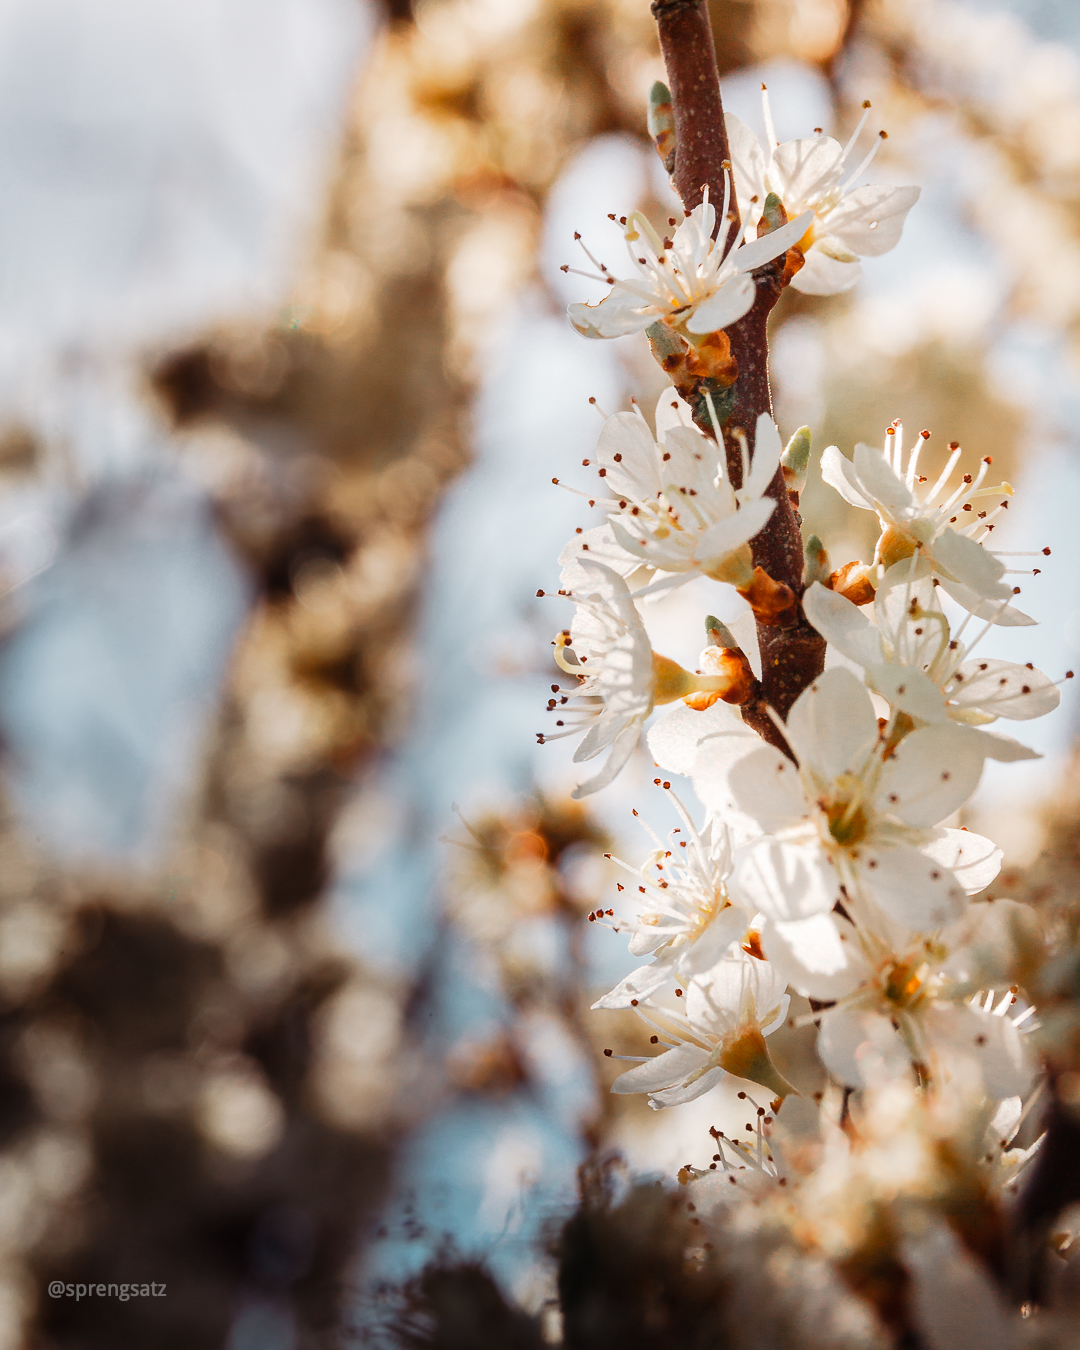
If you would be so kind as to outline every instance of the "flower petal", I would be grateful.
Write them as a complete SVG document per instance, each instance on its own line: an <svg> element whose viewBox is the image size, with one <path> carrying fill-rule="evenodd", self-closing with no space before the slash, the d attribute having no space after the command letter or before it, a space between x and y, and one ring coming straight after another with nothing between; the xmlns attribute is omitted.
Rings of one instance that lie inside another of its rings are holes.
<svg viewBox="0 0 1080 1350"><path fill-rule="evenodd" d="M835 186L843 171L843 148L833 137L816 136L786 141L775 148L769 168L769 183L784 202L802 203Z"/></svg>
<svg viewBox="0 0 1080 1350"><path fill-rule="evenodd" d="M694 556L705 570L719 567L723 559L757 535L768 521L777 503L770 498L759 498L749 502L727 519L716 521L703 532L694 550Z"/></svg>
<svg viewBox="0 0 1080 1350"><path fill-rule="evenodd" d="M836 1000L853 993L873 972L858 947L853 926L838 915L820 913L797 921L768 921L761 932L761 942L766 955L783 977L801 994L823 1000Z"/></svg>
<svg viewBox="0 0 1080 1350"><path fill-rule="evenodd" d="M772 920L787 922L830 911L839 896L839 885L835 870L818 847L800 846L771 838L745 846L736 852L735 869L729 884L732 895L748 908L759 911Z"/></svg>
<svg viewBox="0 0 1080 1350"><path fill-rule="evenodd" d="M1011 605L1006 604L1000 599L987 599L968 586L944 577L939 577L941 588L974 616L1004 627L1035 625L1037 621Z"/></svg>
<svg viewBox="0 0 1080 1350"><path fill-rule="evenodd" d="M969 661L962 664L956 673L949 698L961 707L978 708L1012 720L1028 720L1052 711L1060 703L1060 690L1042 671L999 659L988 659L980 661Z"/></svg>
<svg viewBox="0 0 1080 1350"><path fill-rule="evenodd" d="M1012 592L1001 580L1004 572L1004 564L981 545L947 527L932 542L933 561L945 570L957 581L987 599L1003 599Z"/></svg>
<svg viewBox="0 0 1080 1350"><path fill-rule="evenodd" d="M852 464L843 455L836 445L827 447L822 454L821 465L821 475L824 481L834 488L848 503L861 509L875 510L872 498L863 488Z"/></svg>
<svg viewBox="0 0 1080 1350"><path fill-rule="evenodd" d="M753 305L756 293L754 281L748 274L740 273L734 275L717 289L712 296L695 307L686 321L686 328L694 334L706 334L725 328L745 315Z"/></svg>
<svg viewBox="0 0 1080 1350"><path fill-rule="evenodd" d="M797 769L778 748L759 742L759 746L732 763L727 771L727 787L738 810L755 821L764 832L777 831L805 818L808 811ZM704 776L700 763L694 780Z"/></svg>
<svg viewBox="0 0 1080 1350"><path fill-rule="evenodd" d="M622 336L642 331L658 317L653 307L642 309L643 301L639 296L627 291L616 282L607 296L595 305L578 302L569 305L567 311L570 323L580 335L591 338L608 338Z"/></svg>
<svg viewBox="0 0 1080 1350"><path fill-rule="evenodd" d="M730 156L732 160L735 194L744 215L752 219L756 210L760 215L760 207L766 196L765 182L765 156L757 137L741 119L729 112L725 112L725 122L727 129Z"/></svg>
<svg viewBox="0 0 1080 1350"><path fill-rule="evenodd" d="M620 412L606 419L598 439L595 462L605 470L607 490L617 497L628 496L637 501L658 495L663 487L660 458L652 435L642 418L628 412Z"/></svg>
<svg viewBox="0 0 1080 1350"><path fill-rule="evenodd" d="M999 873L1003 857L1002 851L990 840L969 830L940 829L938 837L921 850L926 856L938 862L951 871L968 895L976 894L990 884Z"/></svg>
<svg viewBox="0 0 1080 1350"><path fill-rule="evenodd" d="M623 1009L631 1007L633 1001L641 1000L654 993L673 977L673 961L661 959L637 968L627 976L613 989L593 1004L592 1009Z"/></svg>
<svg viewBox="0 0 1080 1350"><path fill-rule="evenodd" d="M943 1053L957 1055L974 1061L979 1066L988 1097L999 1099L1025 1094L1031 1086L1035 1071L1025 1050L1021 1034L1008 1018L970 1006L940 1003L933 1006L926 1014L927 1035L938 1044Z"/></svg>
<svg viewBox="0 0 1080 1350"><path fill-rule="evenodd" d="M815 581L806 591L803 598L804 611L809 622L830 645L834 646L845 656L864 668L883 662L884 654L880 632L863 611L850 601Z"/></svg>
<svg viewBox="0 0 1080 1350"><path fill-rule="evenodd" d="M709 1057L708 1052L697 1045L681 1043L621 1074L612 1085L611 1092L620 1094L658 1091L682 1083L687 1077L706 1063Z"/></svg>
<svg viewBox="0 0 1080 1350"><path fill-rule="evenodd" d="M863 257L879 256L891 250L899 241L907 213L919 198L921 191L919 187L875 184L858 188L846 194L840 203L824 217L822 224L824 230L840 239L843 244L853 252Z"/></svg>
<svg viewBox="0 0 1080 1350"><path fill-rule="evenodd" d="M744 747L743 753L748 753L760 744L760 738L743 723L734 708L720 700L704 712L698 712L681 703L654 723L647 735L648 746L658 767L668 772L690 776L694 773L699 748L705 740L720 736L736 737Z"/></svg>
<svg viewBox="0 0 1080 1350"><path fill-rule="evenodd" d="M608 785L614 779L629 760L637 746L640 737L641 725L640 720L636 720L621 730L612 744L607 761L599 774L576 787L571 794L572 798L578 800L599 790Z"/></svg>
<svg viewBox="0 0 1080 1350"><path fill-rule="evenodd" d="M864 492L890 513L911 512L917 505L912 493L887 462L883 453L878 449L861 443L856 445L853 454L854 468Z"/></svg>
<svg viewBox="0 0 1080 1350"><path fill-rule="evenodd" d="M833 780L844 772L859 773L877 742L879 728L870 695L856 676L846 668L837 666L826 670L799 696L788 715L786 735L800 763L807 764L824 780Z"/></svg>
<svg viewBox="0 0 1080 1350"><path fill-rule="evenodd" d="M825 296L843 293L853 288L863 274L859 262L847 263L828 256L823 250L812 246L805 255L804 265L789 282L792 288L802 293Z"/></svg>
<svg viewBox="0 0 1080 1350"><path fill-rule="evenodd" d="M650 1094L649 1106L655 1110L685 1104L698 1098L710 1091L726 1076L725 1070L719 1067L711 1069L688 1085L681 1085Z"/></svg>
<svg viewBox="0 0 1080 1350"><path fill-rule="evenodd" d="M867 669L867 679L871 687L894 707L923 722L944 723L950 719L941 689L929 676L912 666L889 663L881 663Z"/></svg>
<svg viewBox="0 0 1080 1350"><path fill-rule="evenodd" d="M754 448L749 475L741 491L743 500L747 502L762 497L775 475L783 449L779 433L775 423L768 413L763 412L758 416L755 432Z"/></svg>
<svg viewBox="0 0 1080 1350"><path fill-rule="evenodd" d="M946 724L914 730L901 742L894 757L886 763L876 797L877 806L911 825L931 827L962 806L975 790L982 772L982 758L962 729Z"/></svg>
<svg viewBox="0 0 1080 1350"><path fill-rule="evenodd" d="M910 1056L900 1036L885 1016L866 1009L842 1008L827 1013L822 1020L818 1041L818 1053L833 1076L849 1087L874 1087L910 1073Z"/></svg>
<svg viewBox="0 0 1080 1350"><path fill-rule="evenodd" d="M860 852L857 868L860 881L874 901L887 916L908 929L918 932L932 931L956 920L963 914L967 902L963 889L950 870L916 848L906 845L877 849L871 845Z"/></svg>
<svg viewBox="0 0 1080 1350"><path fill-rule="evenodd" d="M729 256L742 273L746 273L776 258L798 243L812 224L814 212L807 210L783 226L744 244Z"/></svg>

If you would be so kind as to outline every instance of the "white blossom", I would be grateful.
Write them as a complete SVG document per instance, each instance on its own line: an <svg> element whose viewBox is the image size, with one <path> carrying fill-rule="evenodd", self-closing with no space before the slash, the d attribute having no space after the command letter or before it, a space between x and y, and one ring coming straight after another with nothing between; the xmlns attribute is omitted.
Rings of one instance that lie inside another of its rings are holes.
<svg viewBox="0 0 1080 1350"><path fill-rule="evenodd" d="M737 199L741 210L754 225L760 218L767 194L776 193L790 218L810 210L813 219L798 244L806 260L790 284L805 293L827 295L849 290L861 275L860 257L883 255L898 243L906 216L920 195L919 187L883 185L855 186L874 157L885 133L880 133L869 153L850 171L848 160L865 126L871 105L865 103L863 116L845 146L823 134L778 144L774 132L763 86L768 142L765 151L750 128L729 113L726 117Z"/></svg>
<svg viewBox="0 0 1080 1350"><path fill-rule="evenodd" d="M963 980L956 975L965 965L964 943L978 943L979 921L986 915L995 923L994 905L975 905L970 919L947 928L931 940L914 939L897 949L837 913L819 914L810 919L764 924L761 939L765 952L796 990L812 998L837 1001L820 1014L819 1053L832 1074L842 1083L855 1087L872 1087L886 1079L907 1075L914 1065L923 1077L939 1083L961 1071L976 1075L987 1097L1002 1099L1025 1093L1034 1074L1020 1029L1033 1015L1030 1006L1017 1017L1010 1016L1017 995L1009 991L996 998L992 989L965 999Z"/></svg>
<svg viewBox="0 0 1080 1350"><path fill-rule="evenodd" d="M785 226L748 243L743 241L748 221L730 247L726 245L731 178L725 174L725 190L719 239L713 237L716 230L716 212L706 188L703 199L668 236L660 236L640 211L621 221L634 274L628 279L617 279L600 263L594 261L603 279L612 283L611 292L597 304L572 303L568 308L569 321L580 334L595 338L612 338L641 331L661 319L690 339L723 329L743 316L752 307L756 289L751 272L786 251L802 237L813 219L809 211Z"/></svg>
<svg viewBox="0 0 1080 1350"><path fill-rule="evenodd" d="M861 924L884 929L930 931L960 917L968 896L984 888L997 873L1002 855L990 841L969 832L934 827L964 803L978 783L984 759L961 729L945 723L912 731L894 750L882 739L869 693L849 670L833 667L807 688L792 707L784 732L798 762L797 766L775 747L733 734L702 742L695 761L694 785L708 809L753 838L737 849L731 891L744 906L781 922L829 912L839 900Z"/></svg>
<svg viewBox="0 0 1080 1350"><path fill-rule="evenodd" d="M633 754L645 721L656 706L702 691L723 695L746 678L740 662L732 662L728 673L694 674L654 651L624 579L606 565L584 558L564 568L563 576L568 585L560 594L576 600L577 608L570 630L563 630L555 640L555 660L560 669L578 679L575 691L548 700L548 712L557 714L555 733L537 733L540 744L587 730L573 757L575 763L587 761L606 751L608 757L600 773L573 790L575 799L599 790L612 781ZM575 661L567 659L566 648L572 648Z"/></svg>
<svg viewBox="0 0 1080 1350"><path fill-rule="evenodd" d="M687 407L670 386L658 399L655 439L640 411L615 414L606 420L598 442L595 462L607 495L600 504L610 508L607 525L575 537L559 557L565 567L586 556L601 561L626 578L642 567L664 574L664 581L653 583L650 592L677 586L701 574L739 586L749 585L755 573L748 542L761 531L776 505L765 493L777 470L782 449L778 430L766 412L758 417L752 463L744 452L743 487L734 490L728 478L725 452L692 425Z"/></svg>
<svg viewBox="0 0 1080 1350"><path fill-rule="evenodd" d="M585 762L607 751L607 760L600 773L574 790L575 798L597 791L611 782L630 758L638 742L642 725L654 707L654 664L651 643L624 580L603 564L582 560L573 575L578 584L571 593L578 606L570 629L557 637L555 659L561 669L581 679L575 695L562 701L556 726L569 728L539 737L544 742L588 728L574 755L574 763ZM562 650L571 645L577 662L568 661Z"/></svg>
<svg viewBox="0 0 1080 1350"><path fill-rule="evenodd" d="M618 930L632 930L629 949L634 956L652 955L653 961L638 968L594 1004L594 1008L626 1008L656 992L675 977L685 984L713 967L746 932L751 915L732 904L725 885L732 869L732 849L727 829L719 821L709 821L700 832L673 792L684 825L672 831L666 848L659 842L639 871L618 859L612 859L636 880L631 897L641 905L637 913L628 917L616 912L607 920ZM594 917L603 919L601 910Z"/></svg>
<svg viewBox="0 0 1080 1350"><path fill-rule="evenodd" d="M1003 580L1005 565L985 545L999 512L1007 508L1012 489L1008 483L983 487L991 461L983 457L977 475L964 474L958 487L949 483L962 451L954 442L945 468L929 488L922 487L928 480L918 473L919 458L928 433L919 434L905 464L902 424L895 422L887 429L883 451L859 443L850 462L835 446L826 447L821 460L821 476L852 506L877 512L882 530L875 552L874 566L878 581L889 567L917 553L928 565L940 585L967 610L1001 625L1023 625L1035 622L1008 603L1014 589ZM979 509L982 502L997 499L997 504L988 510Z"/></svg>
<svg viewBox="0 0 1080 1350"><path fill-rule="evenodd" d="M914 557L887 569L875 595L873 623L863 608L816 582L808 588L802 600L807 618L830 645L864 669L867 685L918 724L937 724L950 720L973 729L974 742L987 756L998 759L1034 758L1034 753L1010 739L974 730L1000 718L1023 721L1043 715L1059 706L1060 689L1035 666L991 658L973 659L962 639L971 615L953 632L925 562Z"/></svg>
<svg viewBox="0 0 1080 1350"><path fill-rule="evenodd" d="M692 980L685 989L684 1010L637 1007L636 1012L652 1029L664 1049L621 1075L612 1086L613 1093L649 1092L649 1106L659 1109L692 1101L718 1084L730 1072L761 1084L782 1095L791 1089L771 1065L763 1038L783 1025L789 1004L785 981L768 962L739 951Z"/></svg>

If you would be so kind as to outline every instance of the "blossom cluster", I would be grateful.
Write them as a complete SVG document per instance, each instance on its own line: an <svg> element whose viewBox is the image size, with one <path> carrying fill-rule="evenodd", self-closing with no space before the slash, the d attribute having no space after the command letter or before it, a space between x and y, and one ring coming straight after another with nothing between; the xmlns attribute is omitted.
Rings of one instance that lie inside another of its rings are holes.
<svg viewBox="0 0 1080 1350"><path fill-rule="evenodd" d="M932 481L920 472L929 432L906 447L901 423L888 427L882 448L825 449L820 475L850 506L876 514L879 535L872 559L831 570L818 540L809 538L800 595L755 563L755 543L768 531L783 493L797 493L806 479L810 433L800 428L786 446L768 411L758 414L753 436L723 425L722 373L699 355L728 351L723 330L747 314L764 268L812 296L844 291L857 281L860 263L895 246L918 188L856 185L874 155L847 169L870 106L845 146L825 135L777 144L765 104L770 143L763 149L746 126L728 118L732 157L719 219L707 195L668 235L637 213L620 218L633 268L598 305L571 305L571 324L593 339L647 330L657 357L683 351L690 375L663 391L651 423L638 406L606 418L592 461L602 487L585 495L605 513L604 524L577 531L562 553L559 595L575 604L573 622L555 640L555 661L573 683L553 686L546 739L581 734L574 761L604 760L574 795L585 796L608 785L637 751L655 708L669 706L647 729L647 747L681 822L636 867L619 861L618 907L596 909L589 919L630 934L630 952L643 962L594 1006L635 1011L648 1032L650 1050L616 1079L615 1093L645 1093L656 1110L692 1101L730 1075L763 1086L778 1104L796 1092L774 1065L766 1038L792 1019L815 1024L820 1060L836 1087L856 1091L903 1083L934 1098L953 1086L1014 1117L1037 1072L1025 1040L1036 1013L1010 975L1032 921L1024 905L988 894L1003 859L993 841L956 824L989 759L1017 761L1035 753L993 725L1049 714L1059 703L1058 685L1036 668L984 655L980 644L997 627L1032 623L1015 605L1009 555L993 549L994 530L1013 493L1009 483L992 484L989 457L968 473L956 444ZM643 616L651 600L698 576L733 589L747 601L759 629L804 623L829 644L826 662L782 716L763 699L760 673L723 624L706 617L709 641L694 672L653 650ZM701 810L699 819L671 783L674 774L689 779ZM809 1010L792 1018L796 994Z"/></svg>

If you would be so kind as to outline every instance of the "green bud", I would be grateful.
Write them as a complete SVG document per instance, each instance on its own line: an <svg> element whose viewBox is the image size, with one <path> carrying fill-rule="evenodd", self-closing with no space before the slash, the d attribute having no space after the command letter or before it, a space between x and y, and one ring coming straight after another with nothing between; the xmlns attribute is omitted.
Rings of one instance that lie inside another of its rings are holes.
<svg viewBox="0 0 1080 1350"><path fill-rule="evenodd" d="M706 633L711 645L724 649L739 649L739 644L727 627L714 616L708 615L705 621Z"/></svg>
<svg viewBox="0 0 1080 1350"><path fill-rule="evenodd" d="M675 125L670 91L662 82L656 81L650 90L647 120L649 133L669 174L673 172L675 157Z"/></svg>
<svg viewBox="0 0 1080 1350"><path fill-rule="evenodd" d="M804 542L804 565L803 582L807 587L816 582L824 583L833 570L828 553L817 534L812 534Z"/></svg>
<svg viewBox="0 0 1080 1350"><path fill-rule="evenodd" d="M769 191L764 203L760 220L757 229L758 237L771 232L788 223L788 216L782 201L776 193Z"/></svg>
<svg viewBox="0 0 1080 1350"><path fill-rule="evenodd" d="M801 493L805 485L811 446L811 432L808 426L803 426L794 433L781 457L781 463L784 473L785 484L789 491Z"/></svg>

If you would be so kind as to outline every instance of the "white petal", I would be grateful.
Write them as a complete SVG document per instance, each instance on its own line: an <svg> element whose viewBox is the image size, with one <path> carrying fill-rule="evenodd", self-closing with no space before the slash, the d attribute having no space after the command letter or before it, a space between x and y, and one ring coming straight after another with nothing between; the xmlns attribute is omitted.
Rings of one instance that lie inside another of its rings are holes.
<svg viewBox="0 0 1080 1350"><path fill-rule="evenodd" d="M950 870L914 847L906 845L884 848L868 846L860 852L857 864L860 880L881 910L891 919L906 928L918 932L932 931L953 922L961 916L967 903L964 890Z"/></svg>
<svg viewBox="0 0 1080 1350"><path fill-rule="evenodd" d="M766 192L764 184L766 163L763 151L756 135L736 115L726 112L725 116L736 196L743 215L752 220L760 211ZM756 206L751 200L757 197Z"/></svg>
<svg viewBox="0 0 1080 1350"><path fill-rule="evenodd" d="M618 1094L658 1091L681 1083L708 1060L708 1052L695 1045L681 1043L620 1075L612 1086L611 1091Z"/></svg>
<svg viewBox="0 0 1080 1350"><path fill-rule="evenodd" d="M823 296L843 293L853 288L863 274L860 263L846 263L830 257L821 249L811 246L805 256L804 266L793 276L791 283L792 288L803 293Z"/></svg>
<svg viewBox="0 0 1080 1350"><path fill-rule="evenodd" d="M611 338L642 331L655 321L658 313L651 307L642 311L643 302L639 297L624 290L616 282L608 296L596 304L573 303L568 306L567 314L571 324L580 335L592 338Z"/></svg>
<svg viewBox="0 0 1080 1350"><path fill-rule="evenodd" d="M661 394L657 402L655 412L655 422L657 439L663 441L669 431L682 427L688 427L693 425L691 408L681 397L673 386L668 386Z"/></svg>
<svg viewBox="0 0 1080 1350"><path fill-rule="evenodd" d="M976 728L965 728L977 750L986 757L1001 762L1012 762L1043 758L1039 753L1023 745L1012 738Z"/></svg>
<svg viewBox="0 0 1080 1350"><path fill-rule="evenodd" d="M844 667L833 667L823 672L799 697L788 715L786 735L801 764L806 762L824 779L831 780L846 772L859 773L877 742L879 728L870 695L855 675Z"/></svg>
<svg viewBox="0 0 1080 1350"><path fill-rule="evenodd" d="M783 142L774 150L768 179L784 202L800 202L808 200L835 185L843 170L842 147L834 138L826 136L818 136Z"/></svg>
<svg viewBox="0 0 1080 1350"><path fill-rule="evenodd" d="M747 313L754 303L756 289L753 279L748 274L738 273L723 284L707 300L696 306L686 322L686 327L691 333L700 334L711 333L727 327Z"/></svg>
<svg viewBox="0 0 1080 1350"><path fill-rule="evenodd" d="M720 735L735 736L742 742L746 754L760 744L760 738L744 725L733 707L719 700L704 712L696 711L679 702L671 711L656 721L647 734L648 746L658 767L668 772L689 776L693 774L699 748L704 740Z"/></svg>
<svg viewBox="0 0 1080 1350"><path fill-rule="evenodd" d="M662 489L661 461L652 435L642 419L633 413L620 412L606 419L597 442L596 464L606 470L606 491L617 497L628 496L638 501L657 495Z"/></svg>
<svg viewBox="0 0 1080 1350"><path fill-rule="evenodd" d="M697 978L687 992L687 1015L696 1022L707 1025L715 1023L717 1032L726 1029L723 1024L727 1019L716 1014L730 1013L729 1025L733 1027L744 1023L751 1017L763 1023L779 1005L786 989L786 980L772 964L738 950L734 955L717 963L705 974Z"/></svg>
<svg viewBox="0 0 1080 1350"><path fill-rule="evenodd" d="M1003 599L1008 590L1001 581L1005 566L981 545L947 527L932 543L932 551L935 564L945 568L952 578L988 599Z"/></svg>
<svg viewBox="0 0 1080 1350"><path fill-rule="evenodd" d="M941 588L974 616L1004 627L1035 625L1037 621L1011 605L1004 605L1001 599L987 599L969 587L946 577L940 577Z"/></svg>
<svg viewBox="0 0 1080 1350"><path fill-rule="evenodd" d="M810 227L813 220L813 212L808 210L783 226L756 239L745 243L729 257L743 274L759 267L796 245Z"/></svg>
<svg viewBox="0 0 1080 1350"><path fill-rule="evenodd" d="M932 723L943 723L950 720L943 693L937 684L926 674L912 666L884 663L867 668L867 677L869 685L894 707L921 721Z"/></svg>
<svg viewBox="0 0 1080 1350"><path fill-rule="evenodd" d="M695 556L706 569L718 567L724 558L757 535L768 521L776 504L771 498L760 498L749 502L728 519L717 521L704 531L695 549Z"/></svg>
<svg viewBox="0 0 1080 1350"><path fill-rule="evenodd" d="M599 718L592 723L574 753L573 762L582 763L594 758L610 746L626 725L626 717L609 713Z"/></svg>
<svg viewBox="0 0 1080 1350"><path fill-rule="evenodd" d="M986 660L965 662L958 669L950 697L960 707L978 708L1012 720L1028 720L1052 711L1060 703L1060 690L1043 672L1003 660L986 658Z"/></svg>
<svg viewBox="0 0 1080 1350"><path fill-rule="evenodd" d="M797 768L779 749L759 741L759 746L730 764L727 773L727 785L732 799L738 810L756 821L762 831L778 831L806 817L808 810ZM703 773L699 764L698 775Z"/></svg>
<svg viewBox="0 0 1080 1350"><path fill-rule="evenodd" d="M586 575L578 565L584 561L600 561L623 577L629 576L641 567L641 560L623 549L616 541L611 526L607 524L574 536L561 552L558 559L561 569L560 586L565 590L582 592L586 585Z"/></svg>
<svg viewBox="0 0 1080 1350"><path fill-rule="evenodd" d="M815 581L806 591L803 598L803 606L808 621L829 643L863 668L883 662L884 656L880 632L861 608Z"/></svg>
<svg viewBox="0 0 1080 1350"><path fill-rule="evenodd" d="M921 189L917 187L876 184L862 187L846 194L842 201L823 219L823 228L840 239L852 252L864 257L879 256L891 250L899 241L907 213L919 198Z"/></svg>
<svg viewBox="0 0 1080 1350"><path fill-rule="evenodd" d="M742 491L744 502L762 497L775 475L783 449L778 429L769 414L764 412L758 416L755 432L755 440L750 472Z"/></svg>
<svg viewBox="0 0 1080 1350"><path fill-rule="evenodd" d="M860 443L855 448L853 455L854 468L863 490L890 513L910 511L916 504L914 497L886 460L884 455L879 449Z"/></svg>
<svg viewBox="0 0 1080 1350"><path fill-rule="evenodd" d="M669 960L659 960L636 969L627 976L613 989L592 1005L592 1009L623 1009L631 1007L632 1001L644 999L664 985L673 975L673 963Z"/></svg>
<svg viewBox="0 0 1080 1350"><path fill-rule="evenodd" d="M763 950L780 974L801 994L823 1000L836 1000L853 993L872 972L858 946L853 926L836 914L819 913L808 918L794 921L768 921L760 934Z"/></svg>
<svg viewBox="0 0 1080 1350"><path fill-rule="evenodd" d="M730 773L739 760L763 748L761 738L740 722L738 731L729 731L703 740L699 747L692 775L695 792L711 816L722 820L730 827L737 842L744 842L759 835L761 830L757 820L738 806L730 782Z"/></svg>
<svg viewBox="0 0 1080 1350"><path fill-rule="evenodd" d="M834 488L848 503L861 509L874 510L874 503L869 494L863 490L852 464L845 458L836 446L828 446L823 452L821 462L821 475L824 481Z"/></svg>
<svg viewBox="0 0 1080 1350"><path fill-rule="evenodd" d="M655 1110L685 1104L698 1098L711 1090L727 1075L722 1068L714 1067L690 1084L677 1086L651 1094L649 1105Z"/></svg>
<svg viewBox="0 0 1080 1350"><path fill-rule="evenodd" d="M848 1008L829 1012L823 1017L818 1039L818 1051L827 1068L840 1082L851 1087L874 1087L910 1073L910 1056L900 1036L885 1016L866 1009Z"/></svg>
<svg viewBox="0 0 1080 1350"><path fill-rule="evenodd" d="M967 830L941 829L936 839L923 847L922 852L951 871L969 896L976 894L990 884L999 873L1004 854L991 840Z"/></svg>
<svg viewBox="0 0 1080 1350"><path fill-rule="evenodd" d="M964 804L975 790L981 775L983 761L962 729L947 724L919 729L909 734L900 744L894 757L886 763L876 798L876 806L911 825L933 826Z"/></svg>
<svg viewBox="0 0 1080 1350"><path fill-rule="evenodd" d="M1020 1033L1008 1018L966 1005L935 1004L926 1015L927 1034L943 1054L961 1056L975 1062L979 1067L988 1096L999 1099L1027 1093L1035 1074Z"/></svg>
<svg viewBox="0 0 1080 1350"><path fill-rule="evenodd" d="M640 737L641 723L638 719L621 731L613 743L604 767L599 774L576 787L570 795L575 799L580 799L605 787L614 779L629 760L637 746Z"/></svg>
<svg viewBox="0 0 1080 1350"><path fill-rule="evenodd" d="M830 865L820 849L814 846L802 846L769 839L737 849L735 870L729 884L732 893L749 909L758 910L770 919L787 922L830 911L839 896L839 885L834 868Z"/></svg>
<svg viewBox="0 0 1080 1350"><path fill-rule="evenodd" d="M734 904L716 915L696 940L688 948L684 948L676 966L680 975L689 980L702 975L726 957L733 942L742 939L747 926L748 915Z"/></svg>

